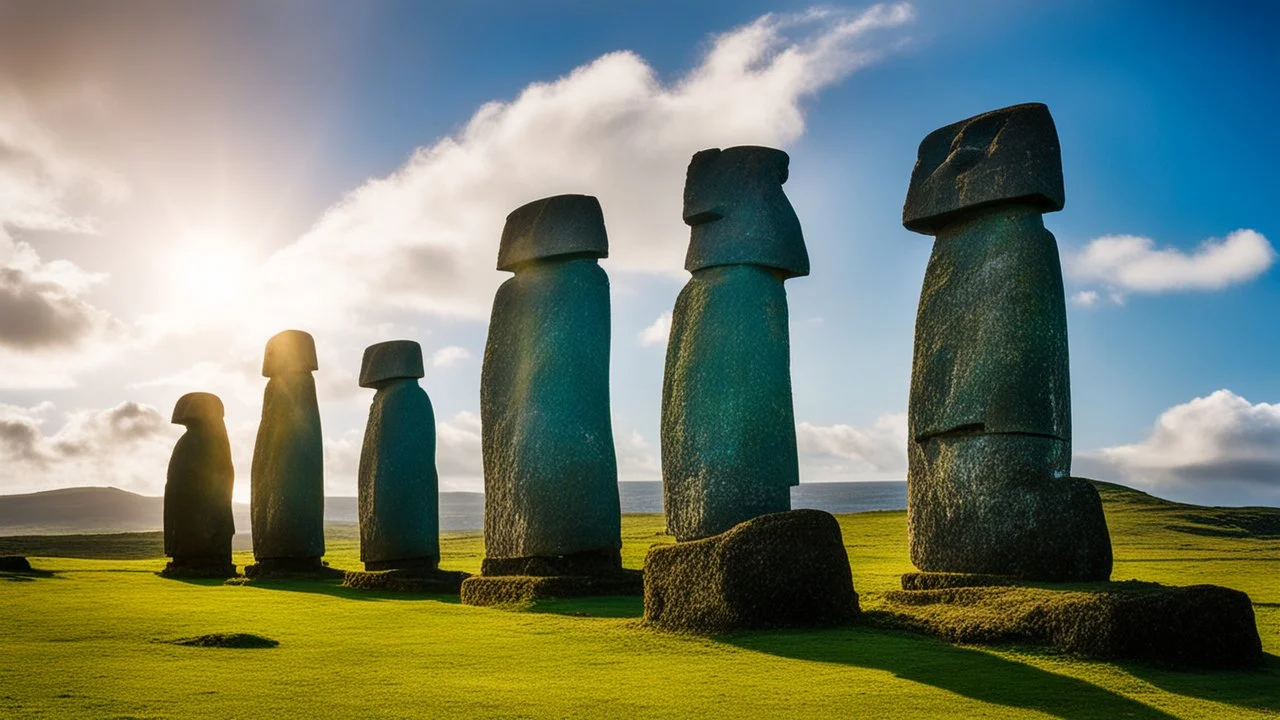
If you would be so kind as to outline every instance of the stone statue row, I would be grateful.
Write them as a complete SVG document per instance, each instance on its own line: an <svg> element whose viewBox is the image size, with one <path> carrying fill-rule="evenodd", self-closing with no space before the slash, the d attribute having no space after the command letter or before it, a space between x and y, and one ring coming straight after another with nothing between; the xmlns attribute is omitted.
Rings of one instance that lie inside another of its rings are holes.
<svg viewBox="0 0 1280 720"><path fill-rule="evenodd" d="M1098 495L1088 483L1070 477L1070 404L1064 294L1056 244L1040 217L1063 206L1060 152L1054 124L1043 104L998 110L934 131L921 144L902 219L907 229L935 236L917 319L909 414L908 510L911 558L922 571L996 574L1047 580L1106 579L1111 571L1110 543ZM610 305L608 278L597 262L609 254L603 212L591 195L561 195L531 202L507 216L496 268L513 273L495 296L482 370L481 403L485 496L483 576L604 576L621 572L620 512L609 398ZM688 166L682 218L692 229L685 267L692 275L675 302L662 391L661 436L664 506L668 530L680 544L716 536L761 515L790 511L790 488L800 480L790 374L786 280L810 273L800 222L782 188L788 177L788 155L776 149L747 146L698 152ZM436 567L439 558L434 423L430 402L416 381L424 375L420 347L409 340L368 347L359 382L376 390L361 456L359 484L361 556L368 570ZM301 331L285 331L268 342L263 372L268 378L251 479L254 555L262 570L318 569L323 551L323 454L313 372L317 366L313 339ZM197 392L180 399L173 420L189 427L173 454L166 491L166 549L177 566L205 559L224 571L230 563L230 454L217 397Z"/></svg>

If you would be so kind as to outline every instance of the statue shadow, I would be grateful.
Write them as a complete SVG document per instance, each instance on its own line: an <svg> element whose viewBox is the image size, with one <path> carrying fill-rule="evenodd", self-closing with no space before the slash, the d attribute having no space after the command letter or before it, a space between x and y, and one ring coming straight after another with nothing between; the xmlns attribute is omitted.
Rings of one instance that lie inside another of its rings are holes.
<svg viewBox="0 0 1280 720"><path fill-rule="evenodd" d="M1209 671L1188 671L1156 667L1132 663L1117 664L1134 676L1172 694L1200 699L1280 715L1280 657L1268 653L1264 655L1263 664L1260 668Z"/></svg>
<svg viewBox="0 0 1280 720"><path fill-rule="evenodd" d="M233 585L273 591L278 591L319 594L350 600L372 602L393 600L400 601L432 601L450 604L461 604L458 595L357 589L342 586L341 580L313 579L282 579L257 579L247 582L232 583Z"/></svg>
<svg viewBox="0 0 1280 720"><path fill-rule="evenodd" d="M1121 717L1159 720L1175 717L1158 709L1090 683L974 649L955 646L939 640L902 631L877 629L862 625L818 630L766 631L716 637L717 641L740 648L787 658L882 670L906 680L935 687L970 699L1012 708L1036 711L1058 717Z"/></svg>
<svg viewBox="0 0 1280 720"><path fill-rule="evenodd" d="M38 579L59 579L55 573L50 571L34 569L26 571L0 571L0 581L23 582L32 582Z"/></svg>
<svg viewBox="0 0 1280 720"><path fill-rule="evenodd" d="M587 597L538 600L521 609L525 612L541 614L552 614L571 617L614 618L639 618L643 616L644 608L642 596L591 596Z"/></svg>

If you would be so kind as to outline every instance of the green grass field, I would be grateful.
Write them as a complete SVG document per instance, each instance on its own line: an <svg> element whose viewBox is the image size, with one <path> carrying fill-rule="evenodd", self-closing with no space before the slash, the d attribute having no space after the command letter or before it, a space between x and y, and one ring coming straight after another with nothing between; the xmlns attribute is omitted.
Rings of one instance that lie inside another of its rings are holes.
<svg viewBox="0 0 1280 720"><path fill-rule="evenodd" d="M241 586L161 578L158 533L82 538L0 538L0 554L25 553L52 577L0 579L0 718L646 717L653 718L720 717L782 718L909 717L1280 717L1280 515L1178 506L1111 486L1102 486L1117 559L1113 577L1177 584L1216 583L1250 593L1268 657L1264 669L1244 672L1186 672L1086 661L1029 648L957 647L923 636L862 626L831 630L748 633L711 639L655 632L640 625L641 601L637 598L550 601L515 609L471 608L452 601L349 591L332 584L296 582ZM863 607L875 610L879 593L898 587L898 576L909 569L903 511L840 516ZM624 563L639 568L650 545L667 542L659 515L624 517ZM230 649L178 646L165 641L216 632L252 633L280 642L274 649ZM483 552L478 533L443 538L444 567L475 572ZM360 568L353 527L333 527L327 559L334 567Z"/></svg>

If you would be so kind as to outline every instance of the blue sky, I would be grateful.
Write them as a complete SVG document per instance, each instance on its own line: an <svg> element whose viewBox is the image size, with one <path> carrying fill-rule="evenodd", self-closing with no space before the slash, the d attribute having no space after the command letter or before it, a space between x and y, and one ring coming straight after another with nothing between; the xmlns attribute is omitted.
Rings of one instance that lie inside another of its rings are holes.
<svg viewBox="0 0 1280 720"><path fill-rule="evenodd" d="M263 380L257 375L262 345L274 330L300 326L318 337L329 492L351 495L368 394L353 382L364 345L394 337L416 338L437 361L423 381L438 412L442 476L453 489L478 489L478 387L489 297L504 275L491 269L503 215L526 200L563 191L599 194L612 240L614 418L624 479L658 479L657 433L663 353L661 324L683 282L679 184L690 152L748 142L781 146L793 157L787 190L804 227L814 272L789 282L794 386L804 481L902 478L913 318L931 241L901 228L901 207L918 142L929 130L990 109L1032 100L1049 104L1062 139L1066 210L1046 217L1067 267L1076 473L1127 482L1168 497L1221 504L1280 503L1280 396L1277 356L1274 198L1280 195L1280 136L1275 132L1279 10L1262 3L921 2L873 6L781 2L291 3L0 4L0 250L8 275L0 334L0 451L13 469L0 493L92 483L157 493L178 428L165 422L174 399L194 389L224 396L243 497Z"/></svg>

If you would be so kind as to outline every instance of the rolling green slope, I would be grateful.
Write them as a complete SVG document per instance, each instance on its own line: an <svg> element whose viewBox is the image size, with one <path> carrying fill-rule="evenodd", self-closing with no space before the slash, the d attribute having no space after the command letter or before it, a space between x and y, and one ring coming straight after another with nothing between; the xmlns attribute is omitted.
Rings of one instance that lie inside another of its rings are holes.
<svg viewBox="0 0 1280 720"><path fill-rule="evenodd" d="M1224 510L1172 504L1117 486L1100 484L1115 545L1116 579L1136 578L1176 584L1211 582L1244 590L1252 596L1268 658L1266 668L1248 672L1189 673L1084 661L1024 648L959 648L930 638L864 626L835 630L752 633L712 639L658 633L640 626L641 602L634 598L551 601L513 611L465 607L453 601L358 593L320 582L238 586L162 579L154 574L165 562L146 550L148 535L102 536L76 554L130 559L68 558L59 538L25 539L24 551L54 577L0 581L0 717L267 717L817 717L1280 717L1280 588L1280 539L1272 529L1280 510ZM840 517L863 607L876 608L879 593L897 587L898 576L908 569L904 512L876 512ZM667 541L659 515L625 516L625 563L639 568L650 545ZM236 649L178 646L165 641L215 633L250 633L280 642L276 648ZM451 534L442 542L446 567L476 571L483 553L479 534ZM330 526L328 562L356 569L358 552L351 526ZM12 539L0 539L0 554L16 549Z"/></svg>

